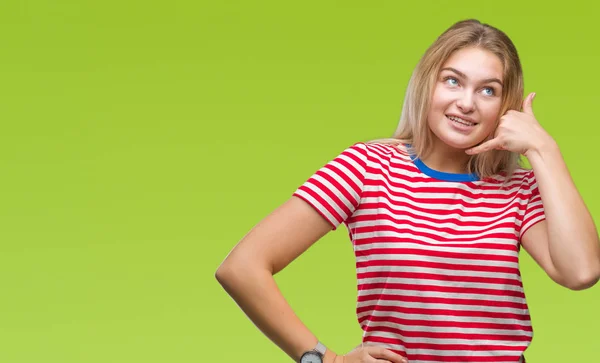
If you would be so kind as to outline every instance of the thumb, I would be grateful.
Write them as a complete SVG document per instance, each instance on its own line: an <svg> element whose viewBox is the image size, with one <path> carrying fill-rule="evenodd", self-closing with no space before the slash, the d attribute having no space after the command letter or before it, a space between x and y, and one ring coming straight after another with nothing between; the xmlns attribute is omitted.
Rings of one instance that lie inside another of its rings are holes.
<svg viewBox="0 0 600 363"><path fill-rule="evenodd" d="M522 106L523 112L531 115L535 115L534 114L532 106L533 99L535 98L536 94L537 93L530 93L525 99L523 102Z"/></svg>

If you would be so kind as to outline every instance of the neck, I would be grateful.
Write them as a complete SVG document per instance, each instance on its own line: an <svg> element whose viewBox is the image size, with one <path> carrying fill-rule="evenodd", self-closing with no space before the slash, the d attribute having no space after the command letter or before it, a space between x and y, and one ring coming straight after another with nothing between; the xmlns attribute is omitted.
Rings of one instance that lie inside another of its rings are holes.
<svg viewBox="0 0 600 363"><path fill-rule="evenodd" d="M463 149L457 149L449 146L440 140L436 138L428 155L420 160L431 169L442 172L462 174L467 173L470 156L465 153Z"/></svg>

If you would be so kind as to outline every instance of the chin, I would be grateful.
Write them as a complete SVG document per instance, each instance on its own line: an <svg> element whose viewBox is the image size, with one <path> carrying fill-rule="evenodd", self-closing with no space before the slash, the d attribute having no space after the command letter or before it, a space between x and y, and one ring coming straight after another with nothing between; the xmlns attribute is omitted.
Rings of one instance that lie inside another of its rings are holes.
<svg viewBox="0 0 600 363"><path fill-rule="evenodd" d="M459 150L465 150L475 146L481 143L485 139L479 138L467 137L460 135L436 135L438 139L446 145L452 148Z"/></svg>

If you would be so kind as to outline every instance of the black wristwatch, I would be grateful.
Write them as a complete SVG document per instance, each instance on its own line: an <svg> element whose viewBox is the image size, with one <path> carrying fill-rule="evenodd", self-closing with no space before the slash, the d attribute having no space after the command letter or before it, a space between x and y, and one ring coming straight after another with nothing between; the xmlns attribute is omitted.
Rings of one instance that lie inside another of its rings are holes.
<svg viewBox="0 0 600 363"><path fill-rule="evenodd" d="M316 347L312 350L305 352L301 357L299 361L299 363L323 363L324 357L326 350L326 348L322 343L318 342Z"/></svg>

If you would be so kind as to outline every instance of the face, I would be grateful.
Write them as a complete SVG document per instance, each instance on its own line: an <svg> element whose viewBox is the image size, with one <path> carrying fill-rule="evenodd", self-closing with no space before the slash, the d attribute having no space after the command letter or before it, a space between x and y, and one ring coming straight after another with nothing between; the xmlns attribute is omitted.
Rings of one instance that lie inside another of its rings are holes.
<svg viewBox="0 0 600 363"><path fill-rule="evenodd" d="M480 48L470 47L454 52L442 67L435 85L427 120L428 124L434 135L434 143L456 149L466 149L482 142L494 131L499 117L503 89L502 84L503 66L500 59L492 53Z"/></svg>

